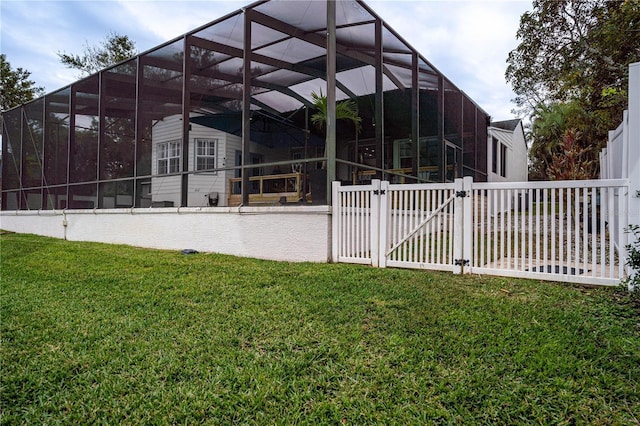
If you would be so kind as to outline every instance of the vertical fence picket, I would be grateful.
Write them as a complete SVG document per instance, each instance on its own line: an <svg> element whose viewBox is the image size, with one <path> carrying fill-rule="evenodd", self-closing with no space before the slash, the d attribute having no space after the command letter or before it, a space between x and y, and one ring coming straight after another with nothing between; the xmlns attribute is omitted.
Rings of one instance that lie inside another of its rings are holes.
<svg viewBox="0 0 640 426"><path fill-rule="evenodd" d="M424 248L425 234L425 230L424 225L420 230L418 234L417 245L417 261L424 264ZM418 220L420 223L424 220L425 208L425 194L426 190L419 190L418 193L418 211L419 213Z"/></svg>
<svg viewBox="0 0 640 426"><path fill-rule="evenodd" d="M512 204L513 196L513 192L511 189L507 189L506 197L507 203L507 209L506 213L507 217L507 235L506 239L507 243L507 252L506 256L507 260L507 269L512 269L512 264L511 260L513 256L512 251L512 238L513 240L512 231L512 210L513 202Z"/></svg>
<svg viewBox="0 0 640 426"><path fill-rule="evenodd" d="M592 265L595 265L597 260L596 258L597 254L597 236L598 232L597 225L597 218L598 214L597 205L597 191L595 187L591 187L590 203L591 202L590 208L591 213L590 217L591 235L591 252L590 261ZM596 268L592 266L591 276L594 277L596 276Z"/></svg>
<svg viewBox="0 0 640 426"><path fill-rule="evenodd" d="M430 222L428 226L429 232L429 256L428 263L434 263L435 257L435 247L434 243L435 239L436 223L436 216ZM430 202L429 213L433 216L437 203L436 198L437 194L436 190L431 190L429 196Z"/></svg>
<svg viewBox="0 0 640 426"><path fill-rule="evenodd" d="M443 214L444 216L443 240L442 261L443 264L450 263L452 258L453 248L454 243L449 230L453 229L453 216L452 212L453 208L453 204L449 204ZM443 191L443 199L447 199L450 192Z"/></svg>
<svg viewBox="0 0 640 426"><path fill-rule="evenodd" d="M587 208L588 206L588 202L587 198L588 194L588 190L586 187L582 189L582 218L581 223L582 237L582 266L585 273L589 271L588 256L588 228L587 224L590 219Z"/></svg>
<svg viewBox="0 0 640 426"><path fill-rule="evenodd" d="M341 257L345 257L346 253L345 247L348 233L349 230L345 220L344 209L347 204L346 199L347 194L344 192L339 192L339 198L341 202L339 217L340 225L341 223L340 230L341 240L339 246L339 252Z"/></svg>
<svg viewBox="0 0 640 426"><path fill-rule="evenodd" d="M551 251L550 256L551 270L555 272L556 264L556 225L557 221L556 216L556 189L551 189L550 193L551 199L550 198L551 210L551 217L550 215L551 223L551 238L550 249Z"/></svg>
<svg viewBox="0 0 640 426"><path fill-rule="evenodd" d="M565 217L564 194L565 190L561 188L558 190L559 194L559 228L559 269L561 272L564 265L565 253L564 246L565 222Z"/></svg>
<svg viewBox="0 0 640 426"><path fill-rule="evenodd" d="M369 240L371 233L371 200L370 202L371 192L366 190L363 194L363 203L364 203L362 215L363 215L363 222L364 230L362 233L362 247L364 248L365 256L370 257L372 256L371 249L371 245Z"/></svg>
<svg viewBox="0 0 640 426"><path fill-rule="evenodd" d="M407 227L404 232L404 236L405 235L411 232L414 228L414 211L413 202L414 200L412 191L407 191ZM406 252L406 256L405 260L408 262L413 262L412 250L413 244L413 239L414 235L405 242Z"/></svg>
<svg viewBox="0 0 640 426"><path fill-rule="evenodd" d="M540 255L540 247L541 241L540 235L541 205L540 189L536 188L534 193L535 195L536 205L535 212L536 210L535 219L535 249L534 247L536 261L535 262L537 271L540 271L542 267Z"/></svg>
<svg viewBox="0 0 640 426"><path fill-rule="evenodd" d="M605 265L606 253L605 249L607 241L607 231L604 226L606 222L607 218L606 214L608 211L608 188L600 188L600 197L601 209L605 209L601 214L601 226L600 259L600 264ZM600 277L606 277L606 270L603 266L600 271Z"/></svg>
<svg viewBox="0 0 640 426"><path fill-rule="evenodd" d="M403 199L403 195L402 191L397 191L396 218L396 223L397 223L395 239L393 240L394 245L399 241L402 235L403 223L404 216L403 213L403 205L402 201ZM395 256L395 260L402 260L402 246L396 250Z"/></svg>
<svg viewBox="0 0 640 426"><path fill-rule="evenodd" d="M567 188L566 203L566 235L567 233L566 240L566 269L569 270L571 264L572 258L572 237L571 239L572 231L572 215L571 200L572 192L571 188Z"/></svg>
<svg viewBox="0 0 640 426"><path fill-rule="evenodd" d="M439 263L440 261L439 250L440 252L440 233L442 226L441 222L442 218L441 213L435 213L436 215L434 219L434 256L433 263ZM439 190L434 191L435 200L434 207L440 205L441 201L441 191Z"/></svg>
<svg viewBox="0 0 640 426"><path fill-rule="evenodd" d="M427 238L426 233L426 226L422 226L418 234L418 239L419 243L418 250L418 261L422 264L426 263L425 260L425 256L426 250L425 246ZM419 213L418 220L421 224L424 219L427 213L426 195L427 191L426 189L419 190L419 208L418 206Z"/></svg>
<svg viewBox="0 0 640 426"><path fill-rule="evenodd" d="M394 245L397 233L397 191L392 191L388 194L390 195L389 200L390 204L389 209L390 218L389 225L389 239L387 245L385 249ZM391 252L388 257L390 261L395 260L396 254Z"/></svg>
<svg viewBox="0 0 640 426"><path fill-rule="evenodd" d="M475 225L475 221L478 216L478 198L477 191L471 190L472 211L472 255L470 260L471 262L471 267L474 268L478 257L478 245L477 243L479 231L478 227L473 225Z"/></svg>
<svg viewBox="0 0 640 426"><path fill-rule="evenodd" d="M409 229L412 230L417 226L416 220L415 199L416 194L412 190L409 196L410 215L409 219ZM416 234L414 233L407 242L408 246L408 261L412 263L415 262L415 248Z"/></svg>
<svg viewBox="0 0 640 426"><path fill-rule="evenodd" d="M350 196L351 192L347 192L344 194L345 200L345 204L343 208L343 219L345 223L344 230L350 230L349 213L348 209L349 209ZM345 234L343 255L346 257L350 257L350 254L348 250L349 239L350 233L346 232Z"/></svg>
<svg viewBox="0 0 640 426"><path fill-rule="evenodd" d="M435 244L437 227L436 225L437 217L433 217L435 218L429 223L430 231L430 254L429 263L435 263L435 248L436 248ZM432 203L431 204L431 212L435 212L435 206L437 206L437 191L433 190L431 194Z"/></svg>
<svg viewBox="0 0 640 426"><path fill-rule="evenodd" d="M360 247L361 252L363 257L368 257L368 248L366 244L366 236L369 232L369 229L367 225L368 219L368 211L367 192L362 191L360 195L361 203L360 218L361 216L361 229L359 241Z"/></svg>
<svg viewBox="0 0 640 426"><path fill-rule="evenodd" d="M500 233L500 227L498 223L498 202L500 191L499 189L493 198L492 214L493 212L493 225L492 223L493 231L493 257L492 262L495 266L498 262L498 243L500 240L499 231Z"/></svg>
<svg viewBox="0 0 640 426"><path fill-rule="evenodd" d="M354 192L354 217L355 223L354 244L354 256L361 257L362 255L360 247L360 241L362 232L361 221L361 192Z"/></svg>
<svg viewBox="0 0 640 426"><path fill-rule="evenodd" d="M446 243L443 247L446 249L445 254L442 260L443 263L449 263L453 262L454 254L455 241L454 224L454 218L456 207L456 202L454 202L449 204L447 208L447 213L445 214L445 218L447 222L444 233ZM451 196L452 192L455 196L455 191L450 191L447 195ZM460 255L459 259L462 259L462 250L460 250L459 255ZM445 200L450 197L445 196ZM460 246L462 246L462 242L460 242Z"/></svg>
<svg viewBox="0 0 640 426"><path fill-rule="evenodd" d="M401 210L403 218L403 222L402 231L399 236L402 236L408 233L409 227L409 206L408 191L402 191L403 196L402 199L402 208ZM402 246L402 260L407 261L408 250L407 249L408 244L405 242Z"/></svg>
<svg viewBox="0 0 640 426"><path fill-rule="evenodd" d="M549 260L549 246L548 242L549 232L549 222L548 189L544 188L542 192L542 204L543 224L543 228L542 249L543 251L542 255L543 263L548 266Z"/></svg>
<svg viewBox="0 0 640 426"><path fill-rule="evenodd" d="M347 194L347 204L345 207L345 212L347 225L347 229L352 229L352 220L351 216L352 202L352 196L353 192L349 191ZM351 232L347 235L346 242L346 246L345 255L348 257L352 257L351 246L351 241L353 237L353 232Z"/></svg>
<svg viewBox="0 0 640 426"><path fill-rule="evenodd" d="M526 223L527 219L529 210L528 209L528 201L529 197L528 190L524 189L522 192L522 206L523 214L521 218L521 265L521 269L527 270L526 257L527 238ZM525 210L528 213L526 218L524 214Z"/></svg>
<svg viewBox="0 0 640 426"><path fill-rule="evenodd" d="M459 230L456 230L455 222L456 216L456 203L454 202L449 204L450 210L449 208L450 214L448 215L449 219L449 227L447 241L448 241L449 253L446 263L451 264L455 262L456 254L454 251L455 250L455 246L454 242L456 237L460 237L461 241L464 237L463 232L459 232L463 230L464 223L461 225ZM463 219L464 203L464 198L460 203L460 208L459 217ZM463 255L462 246L460 252L460 259L466 259L464 255ZM455 197L455 190L451 192Z"/></svg>
<svg viewBox="0 0 640 426"><path fill-rule="evenodd" d="M580 255L581 251L580 249L581 245L580 220L580 200L581 192L579 188L575 188L575 197L573 205L574 209L574 244L575 242L574 251L574 260L571 265L575 268L576 272L580 266Z"/></svg>
<svg viewBox="0 0 640 426"><path fill-rule="evenodd" d="M616 230L618 233L618 246L619 250L618 261L618 276L622 278L625 274L625 268L627 256L628 256L627 247L629 235L626 226L629 225L625 222L621 222L623 218L619 216L616 222ZM618 195L618 199L621 205L619 208L619 212L628 212L628 200L624 191L620 188L617 189Z"/></svg>
<svg viewBox="0 0 640 426"><path fill-rule="evenodd" d="M358 243L358 249L360 257L367 257L367 248L365 244L365 235L367 234L366 217L366 192L362 191L358 193L359 197L359 207L358 211L359 221L359 230L357 239Z"/></svg>
<svg viewBox="0 0 640 426"><path fill-rule="evenodd" d="M501 269L504 269L504 257L505 259L504 246L505 241L504 238L505 231L504 216L504 190L500 188L499 192L499 204L498 211L496 217L498 221L499 233L499 249L498 247L499 253L498 257L500 260L499 264Z"/></svg>
<svg viewBox="0 0 640 426"><path fill-rule="evenodd" d="M476 266L482 266L486 264L485 255L486 239L485 228L486 218L485 213L486 209L487 197L486 192L482 193L480 202L481 202L480 208L481 212L479 217L481 230L480 235L480 263Z"/></svg>
<svg viewBox="0 0 640 426"><path fill-rule="evenodd" d="M608 209L610 231L609 234L609 273L608 277L614 277L614 255L613 244L610 242L617 240L613 237L618 237L617 239L618 243L620 240L619 236L617 232L615 224L617 223L616 219L614 216L615 211L614 204L615 195L615 191L612 187L608 192Z"/></svg>
<svg viewBox="0 0 640 426"><path fill-rule="evenodd" d="M533 195L532 197L533 190L529 194L528 204L529 208L528 217L528 227L527 231L528 249L527 259L528 261L528 269L533 271L533 264L532 259L534 255L533 246L533 215Z"/></svg>
<svg viewBox="0 0 640 426"><path fill-rule="evenodd" d="M481 191L473 188L473 192L474 213L472 221L472 227L475 231L473 241L473 255L471 261L471 263L474 268L482 265L482 243L483 221L481 217L482 213L482 204L483 200Z"/></svg>
<svg viewBox="0 0 640 426"><path fill-rule="evenodd" d="M519 254L518 247L520 243L520 203L520 191L521 190L517 189L513 191L513 244L513 269L518 270L518 260Z"/></svg>

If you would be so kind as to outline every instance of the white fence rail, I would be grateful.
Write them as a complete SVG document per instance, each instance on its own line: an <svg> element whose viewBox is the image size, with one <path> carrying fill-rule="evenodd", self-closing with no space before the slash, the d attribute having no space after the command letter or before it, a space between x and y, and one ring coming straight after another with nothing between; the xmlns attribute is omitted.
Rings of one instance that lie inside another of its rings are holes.
<svg viewBox="0 0 640 426"><path fill-rule="evenodd" d="M334 261L398 267L445 270L454 272L479 273L601 285L616 285L625 274L626 219L628 180L609 180L505 183L474 183L470 177L446 184L395 185L375 180L368 186L343 186L334 182L333 233L333 257Z"/></svg>

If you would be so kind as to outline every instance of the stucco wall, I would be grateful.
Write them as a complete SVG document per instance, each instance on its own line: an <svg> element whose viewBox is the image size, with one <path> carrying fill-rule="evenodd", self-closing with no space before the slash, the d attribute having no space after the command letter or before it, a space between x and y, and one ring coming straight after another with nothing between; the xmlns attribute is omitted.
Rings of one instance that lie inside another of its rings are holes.
<svg viewBox="0 0 640 426"><path fill-rule="evenodd" d="M0 216L0 228L11 231L63 238L72 241L89 241L122 244L142 247L177 250L189 248L204 252L214 252L273 260L327 262L330 253L331 217L327 206L280 206L274 207L256 207L228 208L224 207L91 210L44 211L36 212L32 211L2 212Z"/></svg>

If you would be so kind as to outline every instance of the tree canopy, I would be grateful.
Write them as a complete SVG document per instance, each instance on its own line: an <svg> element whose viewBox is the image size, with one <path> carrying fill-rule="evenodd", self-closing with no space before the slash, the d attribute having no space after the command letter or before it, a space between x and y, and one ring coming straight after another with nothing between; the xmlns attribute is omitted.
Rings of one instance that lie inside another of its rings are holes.
<svg viewBox="0 0 640 426"><path fill-rule="evenodd" d="M112 32L107 35L105 39L97 45L93 46L85 44L83 53L79 55L69 54L62 52L57 53L62 63L69 68L77 69L81 71L81 77L89 75L99 71L107 67L128 59L134 56L138 53L135 48L135 43L127 36Z"/></svg>
<svg viewBox="0 0 640 426"><path fill-rule="evenodd" d="M31 74L30 72L21 68L13 69L7 59L5 54L0 54L0 109L4 111L32 100L41 95L44 89L36 85L36 83L29 78Z"/></svg>
<svg viewBox="0 0 640 426"><path fill-rule="evenodd" d="M533 122L531 130L532 145L530 154L534 171L541 178L549 177L547 168L554 154L560 152L563 139L570 135L574 149L583 154L585 165L595 159L600 148L606 144L608 130L615 129L622 118L622 112L627 106L628 65L640 59L640 0L613 0L534 0L532 11L522 15L517 36L521 44L508 55L506 77L516 94L514 101L520 112L529 115ZM592 178L598 167L591 167ZM555 130L548 129L551 122ZM537 126L535 120L542 120Z"/></svg>

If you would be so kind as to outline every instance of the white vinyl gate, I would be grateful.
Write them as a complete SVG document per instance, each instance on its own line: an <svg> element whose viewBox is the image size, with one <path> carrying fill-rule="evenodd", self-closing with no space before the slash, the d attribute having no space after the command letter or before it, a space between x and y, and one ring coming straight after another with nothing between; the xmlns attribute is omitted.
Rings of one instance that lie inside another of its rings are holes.
<svg viewBox="0 0 640 426"><path fill-rule="evenodd" d="M369 264L378 267L396 267L443 270L455 273L479 273L601 285L617 285L625 274L626 219L628 182L622 179L579 181L502 183L474 183L470 177L443 184L392 184L374 179L369 186L342 186L336 182L333 187L333 229L332 258L338 262Z"/></svg>

